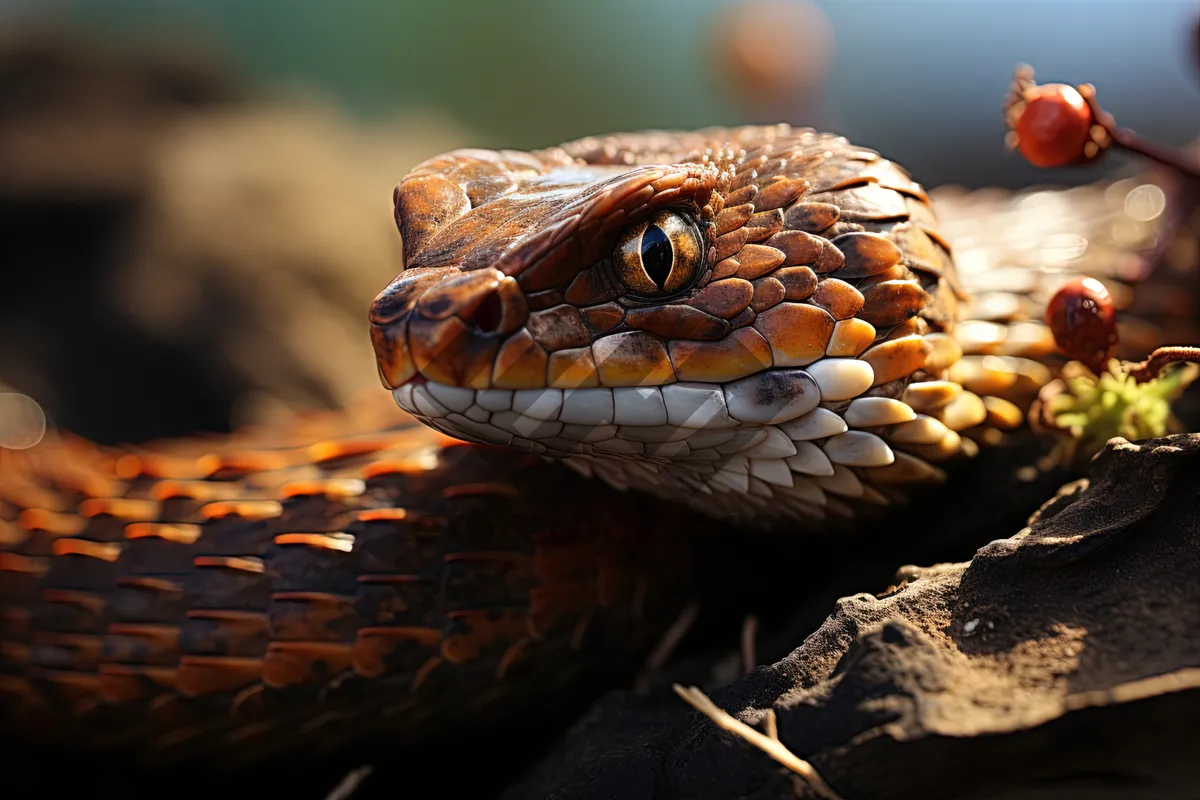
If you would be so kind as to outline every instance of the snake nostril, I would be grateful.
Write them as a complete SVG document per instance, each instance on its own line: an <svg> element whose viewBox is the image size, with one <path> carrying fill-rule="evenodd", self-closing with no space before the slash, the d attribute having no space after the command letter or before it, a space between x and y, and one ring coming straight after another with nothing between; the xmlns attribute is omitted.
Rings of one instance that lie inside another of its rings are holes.
<svg viewBox="0 0 1200 800"><path fill-rule="evenodd" d="M503 302L497 292L490 292L485 295L474 309L463 317L464 321L479 331L486 333L492 333L499 329L503 320Z"/></svg>

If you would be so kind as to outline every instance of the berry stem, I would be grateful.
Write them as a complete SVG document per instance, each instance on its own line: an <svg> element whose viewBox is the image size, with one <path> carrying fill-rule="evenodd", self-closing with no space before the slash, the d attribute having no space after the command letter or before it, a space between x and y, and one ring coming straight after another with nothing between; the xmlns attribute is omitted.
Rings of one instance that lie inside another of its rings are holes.
<svg viewBox="0 0 1200 800"><path fill-rule="evenodd" d="M1172 363L1189 362L1200 364L1200 347L1180 346L1170 346L1159 348L1152 352L1149 358L1139 364L1131 365L1127 373L1131 377L1138 383L1143 383L1158 377L1164 368Z"/></svg>
<svg viewBox="0 0 1200 800"><path fill-rule="evenodd" d="M1200 165L1180 151L1160 145L1116 124L1115 117L1101 107L1096 98L1096 89L1091 83L1075 87L1091 110L1094 122L1102 128L1115 145L1165 166L1192 180L1200 182Z"/></svg>

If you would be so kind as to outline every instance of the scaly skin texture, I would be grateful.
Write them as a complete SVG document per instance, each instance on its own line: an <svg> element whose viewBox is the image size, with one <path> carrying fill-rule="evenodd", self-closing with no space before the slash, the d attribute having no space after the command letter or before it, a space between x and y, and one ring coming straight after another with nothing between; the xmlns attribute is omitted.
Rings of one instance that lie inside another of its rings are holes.
<svg viewBox="0 0 1200 800"><path fill-rule="evenodd" d="M2 453L2 501L0 697L5 701L7 727L58 745L83 745L158 765L214 754L223 769L289 749L333 748L377 734L402 749L557 698L573 682L632 664L686 602L690 552L672 522L639 498L614 505L607 490L528 455L461 444L411 422L385 395L342 414L318 415L231 438L158 443L130 452L107 452L65 437L26 451Z"/></svg>
<svg viewBox="0 0 1200 800"><path fill-rule="evenodd" d="M62 436L24 452L0 452L0 690L7 731L56 744L118 750L150 763L214 755L229 765L279 750L329 746L381 736L397 749L563 698L581 675L636 663L687 601L689 541L713 517L818 532L849 526L895 506L1022 421L1023 411L1056 364L1039 311L1064 266L992 229L990 239L969 227L974 215L1009 216L1016 231L1039 225L1095 239L1070 264L1108 278L1115 263L1090 225L1109 226L1112 207L1081 195L1052 213L992 197L950 198L968 255L957 272L923 189L896 165L836 137L776 127L588 139L535 153L460 151L421 164L396 189L397 220L405 242L405 270L377 299L370 313L381 374L399 402L431 427L381 403L219 437L108 451ZM621 242L639 242L648 219L691 227L696 259L664 299L635 295ZM509 447L463 445L431 428L462 438ZM564 458L582 477L541 456Z"/></svg>
<svg viewBox="0 0 1200 800"><path fill-rule="evenodd" d="M396 189L397 217L406 242L406 269L377 299L371 313L381 373L403 408L450 435L556 457L621 489L633 485L714 516L790 528L843 526L905 497L905 486L944 481L942 465L976 449L964 431L1018 427L1024 406L1049 373L1031 360L1012 367L1025 375L1004 392L955 369L964 352L954 334L964 294L923 188L898 166L841 138L782 126L678 134L645 134L588 139L532 154L462 150L419 165ZM640 273L621 243L664 215L665 223L695 228L695 241L676 248L674 270L661 289ZM1034 324L1010 355L1043 357L1054 349L1048 329Z"/></svg>

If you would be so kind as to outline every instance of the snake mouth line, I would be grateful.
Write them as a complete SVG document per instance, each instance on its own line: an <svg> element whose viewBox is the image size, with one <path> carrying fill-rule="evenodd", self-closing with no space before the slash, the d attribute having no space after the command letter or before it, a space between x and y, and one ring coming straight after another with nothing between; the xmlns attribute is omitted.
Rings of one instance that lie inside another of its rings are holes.
<svg viewBox="0 0 1200 800"><path fill-rule="evenodd" d="M398 404L425 424L454 437L560 459L621 489L635 487L710 508L714 503L732 505L731 496L755 496L776 505L781 498L792 501L779 506L782 514L795 515L797 503L818 519L834 497L857 499L870 491L859 478L862 469L886 468L898 458L886 440L889 431L918 417L907 404L894 398L868 395L872 380L853 359L823 359L803 369L773 369L722 385L680 382L660 386L564 389L476 389L413 379L392 392Z"/></svg>

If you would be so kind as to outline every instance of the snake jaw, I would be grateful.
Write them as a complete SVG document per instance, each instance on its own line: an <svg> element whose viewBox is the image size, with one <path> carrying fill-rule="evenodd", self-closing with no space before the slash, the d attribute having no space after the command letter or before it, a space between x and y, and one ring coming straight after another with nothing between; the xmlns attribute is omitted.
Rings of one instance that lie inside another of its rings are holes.
<svg viewBox="0 0 1200 800"><path fill-rule="evenodd" d="M619 489L639 488L675 500L690 498L689 503L717 516L743 518L750 509L764 518L801 516L806 521L822 521L823 492L810 478L834 477L836 466L813 441L840 435L847 437L836 458L881 466L894 462L894 453L876 437L867 433L850 434L841 416L818 407L821 388L805 370L768 370L723 386L681 382L663 386L532 390L472 389L415 378L393 392L398 404L422 422L449 435L479 443L512 447L529 453L567 460L576 468L595 475ZM733 501L740 494L751 492L751 478L765 481L775 488L763 498L778 501L784 495L806 502L804 515L796 515L796 504ZM878 414L866 408L872 422L880 421Z"/></svg>

